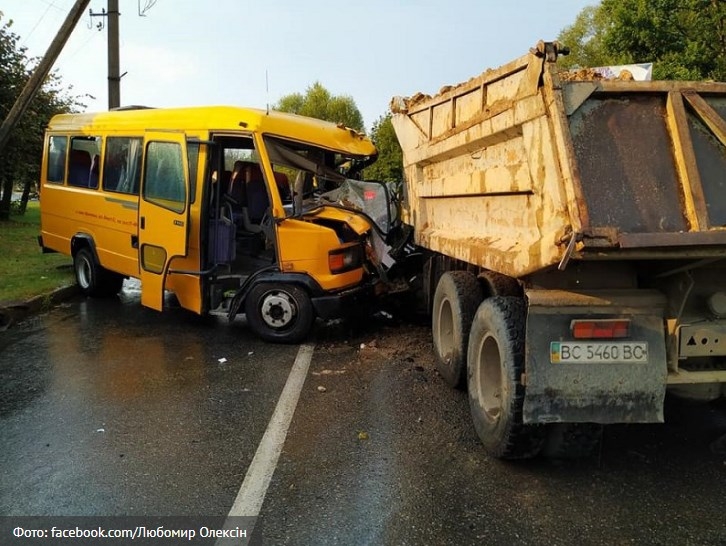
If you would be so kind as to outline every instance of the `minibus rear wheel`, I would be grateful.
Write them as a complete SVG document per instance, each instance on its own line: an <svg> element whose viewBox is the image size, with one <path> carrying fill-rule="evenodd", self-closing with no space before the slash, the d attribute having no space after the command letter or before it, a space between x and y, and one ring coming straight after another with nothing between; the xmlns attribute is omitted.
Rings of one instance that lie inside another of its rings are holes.
<svg viewBox="0 0 726 546"><path fill-rule="evenodd" d="M265 340L280 343L297 343L303 340L311 330L315 317L314 311L310 297L304 289L293 285L285 284L262 283L253 287L248 294L245 301L245 312L249 326L258 336Z"/></svg>
<svg viewBox="0 0 726 546"><path fill-rule="evenodd" d="M124 277L118 274L104 269L97 261L91 249L87 247L83 247L78 250L74 256L74 269L77 283L84 295L94 297L112 296L118 293L121 289Z"/></svg>

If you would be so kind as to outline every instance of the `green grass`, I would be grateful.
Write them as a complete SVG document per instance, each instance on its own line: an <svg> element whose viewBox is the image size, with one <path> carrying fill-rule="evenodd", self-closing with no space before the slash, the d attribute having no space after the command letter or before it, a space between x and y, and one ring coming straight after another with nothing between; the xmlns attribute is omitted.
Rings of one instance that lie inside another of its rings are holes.
<svg viewBox="0 0 726 546"><path fill-rule="evenodd" d="M43 254L38 244L37 238L40 233L40 216L39 203L31 200L24 215L11 216L9 221L0 222L0 305L15 302L23 301L35 296L46 294L59 287L74 284L74 278L71 258L60 254Z"/></svg>

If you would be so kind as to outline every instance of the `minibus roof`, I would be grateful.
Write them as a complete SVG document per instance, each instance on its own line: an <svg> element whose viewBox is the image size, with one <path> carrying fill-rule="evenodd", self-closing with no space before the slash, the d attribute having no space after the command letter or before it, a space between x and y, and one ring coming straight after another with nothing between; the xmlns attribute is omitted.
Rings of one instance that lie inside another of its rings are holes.
<svg viewBox="0 0 726 546"><path fill-rule="evenodd" d="M125 109L94 113L62 114L54 116L49 122L48 130L52 132L75 132L92 135L135 132L141 134L146 131L161 130L181 130L191 132L202 130L214 132L249 131L286 138L357 156L371 156L376 154L376 149L370 139L354 130L321 120L275 111L227 106L202 106L179 108L143 108Z"/></svg>

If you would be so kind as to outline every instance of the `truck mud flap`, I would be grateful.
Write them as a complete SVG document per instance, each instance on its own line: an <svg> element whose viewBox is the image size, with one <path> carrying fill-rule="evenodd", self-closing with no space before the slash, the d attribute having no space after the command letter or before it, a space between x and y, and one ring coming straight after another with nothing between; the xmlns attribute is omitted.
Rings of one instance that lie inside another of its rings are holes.
<svg viewBox="0 0 726 546"><path fill-rule="evenodd" d="M528 303L525 375L522 379L526 386L523 416L524 423L580 422L603 423L648 423L663 422L663 405L666 388L667 366L663 313L666 298L655 290L617 290L582 292L551 290L527 290ZM572 320L612 319L627 319L629 326L628 338L608 339L574 339L572 332Z"/></svg>

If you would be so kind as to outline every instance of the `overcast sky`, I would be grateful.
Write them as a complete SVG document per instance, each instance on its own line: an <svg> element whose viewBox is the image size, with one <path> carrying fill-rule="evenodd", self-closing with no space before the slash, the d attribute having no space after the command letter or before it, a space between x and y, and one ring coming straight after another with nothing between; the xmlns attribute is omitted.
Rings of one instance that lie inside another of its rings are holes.
<svg viewBox="0 0 726 546"><path fill-rule="evenodd" d="M286 94L303 91L317 80L332 93L352 96L364 117L366 128L386 112L392 95L411 95L418 91L433 94L443 85L458 83L522 55L540 39L552 40L587 5L597 4L597 0L365 0L360 2L339 0L157 0L143 17L138 12L151 0L120 0L120 52L122 105L176 106L226 104L264 108ZM55 65L65 84L72 84L74 94L95 96L85 99L89 111L107 110L107 32L89 28L91 17L84 15ZM32 55L43 55L75 0L6 0L0 9L4 14L3 21L14 20L12 28ZM106 6L105 0L92 0L88 6L96 13Z"/></svg>

